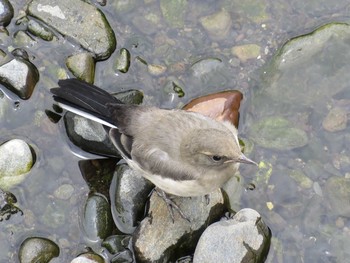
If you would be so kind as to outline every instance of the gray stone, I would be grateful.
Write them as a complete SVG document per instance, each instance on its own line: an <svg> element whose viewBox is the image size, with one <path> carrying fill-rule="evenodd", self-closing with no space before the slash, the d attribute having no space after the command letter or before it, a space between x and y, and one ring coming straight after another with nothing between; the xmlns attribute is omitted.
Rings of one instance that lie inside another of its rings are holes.
<svg viewBox="0 0 350 263"><path fill-rule="evenodd" d="M14 14L14 10L11 4L8 0L0 0L0 27L7 26L10 22Z"/></svg>
<svg viewBox="0 0 350 263"><path fill-rule="evenodd" d="M14 186L20 183L27 177L28 173L32 167L34 160L31 149L27 143L22 140L18 139L15 139L8 141L0 146L0 188L5 189L9 189Z"/></svg>
<svg viewBox="0 0 350 263"><path fill-rule="evenodd" d="M226 39L231 29L232 24L232 20L230 15L227 11L223 10L220 11L215 13L211 15L200 18L200 22L201 24L211 37L216 40L221 40Z"/></svg>
<svg viewBox="0 0 350 263"><path fill-rule="evenodd" d="M326 181L325 187L325 191L327 194L327 199L329 203L330 210L328 214L330 216L339 216L350 217L350 206L344 204L348 203L350 199L350 179L338 176L333 176Z"/></svg>
<svg viewBox="0 0 350 263"><path fill-rule="evenodd" d="M115 224L121 232L129 234L133 233L139 221L143 218L144 214L147 197L153 188L153 184L144 178L141 173L132 169L126 164L117 165L110 190L111 208Z"/></svg>
<svg viewBox="0 0 350 263"><path fill-rule="evenodd" d="M68 57L66 61L66 64L68 68L73 74L77 78L85 81L92 84L94 82L95 70L95 62L93 56L88 52L84 52L82 53L76 54Z"/></svg>
<svg viewBox="0 0 350 263"><path fill-rule="evenodd" d="M19 253L19 259L20 263L46 262L48 262L59 255L59 247L52 241L48 239L39 237L30 237L23 241L20 248Z"/></svg>
<svg viewBox="0 0 350 263"><path fill-rule="evenodd" d="M39 79L39 73L36 67L32 63L21 58L18 57L13 59L7 63L0 66L0 83L7 87L13 92L23 99L27 99L31 96L36 84Z"/></svg>
<svg viewBox="0 0 350 263"><path fill-rule="evenodd" d="M184 214L190 221L190 223L181 217L178 211L174 210L174 223L172 220L168 209L163 199L155 192L151 195L148 215L140 224L134 234L134 249L136 258L143 262L170 262L175 261L177 257L185 256L188 251L194 250L194 247L206 226L219 218L223 213L225 208L223 195L220 189L218 189L209 195L208 200L204 196L187 198L172 196L172 200L176 203Z"/></svg>
<svg viewBox="0 0 350 263"><path fill-rule="evenodd" d="M66 36L80 44L82 47L95 54L96 59L107 59L115 49L116 45L116 41L114 33L105 17L101 11L92 5L80 0L62 0L58 1L54 0L33 0L28 7L28 14L39 19L56 30L63 35Z"/></svg>
<svg viewBox="0 0 350 263"><path fill-rule="evenodd" d="M197 245L194 255L193 262L196 263L209 263L213 262L228 263L256 263L263 262L267 255L269 248L271 235L270 231L261 218L259 213L252 209L247 208L241 210L231 219L220 221L209 226L202 235Z"/></svg>

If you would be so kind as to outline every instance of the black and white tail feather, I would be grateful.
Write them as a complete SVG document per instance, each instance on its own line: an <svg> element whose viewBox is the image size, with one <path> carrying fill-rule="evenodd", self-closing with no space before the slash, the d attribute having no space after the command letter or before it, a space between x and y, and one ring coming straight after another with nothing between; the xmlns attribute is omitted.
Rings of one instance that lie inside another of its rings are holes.
<svg viewBox="0 0 350 263"><path fill-rule="evenodd" d="M138 107L135 105L126 105L109 93L93 85L77 79L65 79L58 82L59 87L50 90L53 95L53 97L59 106L66 110L91 120L98 122L105 126L106 132L114 136L109 136L114 144L120 152L124 159L130 159L130 149L127 148L132 144L126 140L132 140L131 137L124 136L124 146L121 140L122 132L125 128L129 119L125 112L125 108L132 109ZM117 110L119 114L115 114Z"/></svg>

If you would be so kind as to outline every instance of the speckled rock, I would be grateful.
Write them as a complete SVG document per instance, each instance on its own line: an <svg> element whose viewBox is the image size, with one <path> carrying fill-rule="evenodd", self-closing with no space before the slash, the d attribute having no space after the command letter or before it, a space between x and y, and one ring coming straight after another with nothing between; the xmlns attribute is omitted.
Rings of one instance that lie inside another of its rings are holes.
<svg viewBox="0 0 350 263"><path fill-rule="evenodd" d="M232 263L258 263L263 262L266 257L269 250L271 234L270 230L263 221L259 213L252 209L247 208L239 211L232 219L222 220L209 226L202 235L197 245L193 260L194 263L207 263L211 262Z"/></svg>
<svg viewBox="0 0 350 263"><path fill-rule="evenodd" d="M93 56L88 52L85 52L77 54L68 57L66 61L66 64L68 68L73 74L76 77L89 83L93 84L95 75L95 62Z"/></svg>
<svg viewBox="0 0 350 263"><path fill-rule="evenodd" d="M23 241L20 248L19 253L19 259L20 263L32 263L37 262L48 263L52 259L59 255L59 247L52 241L48 239L39 237L30 237Z"/></svg>
<svg viewBox="0 0 350 263"><path fill-rule="evenodd" d="M336 107L332 108L324 119L322 123L323 128L327 131L332 132L340 131L346 129L347 125L348 117L348 112L344 109Z"/></svg>
<svg viewBox="0 0 350 263"><path fill-rule="evenodd" d="M203 17L200 20L201 24L211 37L216 40L220 40L225 39L228 35L232 25L232 21L230 13L224 10L215 13L211 15Z"/></svg>

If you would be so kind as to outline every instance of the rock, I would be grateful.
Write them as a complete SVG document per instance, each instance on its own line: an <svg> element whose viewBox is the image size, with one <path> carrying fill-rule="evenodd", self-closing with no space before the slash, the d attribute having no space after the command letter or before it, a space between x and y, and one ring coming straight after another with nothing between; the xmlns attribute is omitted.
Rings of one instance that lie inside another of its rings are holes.
<svg viewBox="0 0 350 263"><path fill-rule="evenodd" d="M0 0L0 27L6 27L10 22L13 17L14 13L14 10L11 4L8 0Z"/></svg>
<svg viewBox="0 0 350 263"><path fill-rule="evenodd" d="M235 90L230 90L207 95L194 99L184 106L183 109L189 111L193 112L197 112L212 118L221 121L228 121L232 123L238 129L239 113L240 103L243 98L243 94L239 91Z"/></svg>
<svg viewBox="0 0 350 263"><path fill-rule="evenodd" d="M32 47L36 45L37 43L37 41L32 37L24 31L20 30L14 34L14 43L18 46L23 46Z"/></svg>
<svg viewBox="0 0 350 263"><path fill-rule="evenodd" d="M231 29L232 23L231 15L226 11L222 10L218 12L211 15L200 18L200 22L203 27L208 33L210 37L216 40L221 40L226 39Z"/></svg>
<svg viewBox="0 0 350 263"><path fill-rule="evenodd" d="M54 195L57 199L66 200L70 199L74 193L74 186L73 186L70 184L63 184L57 188L54 193Z"/></svg>
<svg viewBox="0 0 350 263"><path fill-rule="evenodd" d="M93 56L88 52L85 52L70 56L66 59L66 64L68 68L73 74L73 75L79 79L83 80L86 82L93 84L94 80L95 72L95 62Z"/></svg>
<svg viewBox="0 0 350 263"><path fill-rule="evenodd" d="M23 214L22 210L18 208L15 204L16 202L17 204L17 198L12 193L4 191L0 189L0 222L2 222L4 220L9 220L11 216L12 216L18 213L21 215L23 215Z"/></svg>
<svg viewBox="0 0 350 263"><path fill-rule="evenodd" d="M221 190L219 189L209 195L209 204L205 197L194 197L188 198L174 197L172 200L179 206L181 210L190 221L190 222L183 219L175 209L174 214L174 222L172 221L167 207L163 199L154 191L150 198L150 205L148 215L140 224L134 233L133 237L135 255L138 260L144 262L171 262L176 260L176 258L187 255L188 251L193 251L199 237L207 225L216 220L223 214L225 209L223 196Z"/></svg>
<svg viewBox="0 0 350 263"><path fill-rule="evenodd" d="M89 196L86 202L83 215L82 222L83 229L87 236L91 241L97 241L105 238L110 235L111 235L113 227L113 221L112 216L110 210L110 206L108 202L107 198L100 194L94 193Z"/></svg>
<svg viewBox="0 0 350 263"><path fill-rule="evenodd" d="M126 91L113 94L115 97L121 101L126 104L141 104L143 101L144 95L142 91L132 89Z"/></svg>
<svg viewBox="0 0 350 263"><path fill-rule="evenodd" d="M120 48L119 54L117 57L115 65L116 70L121 71L119 72L125 73L127 72L130 66L130 53L127 49L123 48L121 50Z"/></svg>
<svg viewBox="0 0 350 263"><path fill-rule="evenodd" d="M30 237L23 241L20 247L19 252L19 259L20 263L30 263L37 262L48 263L52 259L59 255L59 247L52 241L48 239L39 237Z"/></svg>
<svg viewBox="0 0 350 263"><path fill-rule="evenodd" d="M54 37L54 36L53 32L36 21L34 20L29 20L28 25L28 31L32 34L46 41L52 41Z"/></svg>
<svg viewBox="0 0 350 263"><path fill-rule="evenodd" d="M149 73L154 76L159 76L165 73L167 69L167 67L163 65L157 64L149 64L147 65L148 71Z"/></svg>
<svg viewBox="0 0 350 263"><path fill-rule="evenodd" d="M70 263L104 263L105 261L101 256L96 254L92 252L87 252L89 253L84 253L80 255L71 261Z"/></svg>
<svg viewBox="0 0 350 263"><path fill-rule="evenodd" d="M146 201L149 194L154 187L154 185L143 177L141 173L134 170L125 164L117 165L113 180L111 184L110 196L111 202L111 209L116 227L122 232L128 234L133 233L136 227L143 217L144 217Z"/></svg>
<svg viewBox="0 0 350 263"><path fill-rule="evenodd" d="M170 26L176 28L180 28L184 26L184 21L187 8L187 0L160 0L160 7L164 18Z"/></svg>
<svg viewBox="0 0 350 263"><path fill-rule="evenodd" d="M5 189L3 190L9 189L14 186L21 183L27 176L34 163L34 157L32 151L30 147L27 143L22 140L18 139L14 139L9 141L8 141L0 146L0 188Z"/></svg>
<svg viewBox="0 0 350 263"><path fill-rule="evenodd" d="M113 52L116 46L116 41L114 33L104 15L100 10L84 1L76 0L63 0L59 1L51 0L32 0L28 6L28 14L42 21L63 35L75 41L87 50L95 54L96 59L101 60L108 58Z"/></svg>
<svg viewBox="0 0 350 263"><path fill-rule="evenodd" d="M106 132L101 124L77 115L69 112L64 115L64 120L67 134L71 142L78 147L85 151L104 156L120 157L120 155L110 140Z"/></svg>
<svg viewBox="0 0 350 263"><path fill-rule="evenodd" d="M305 189L308 189L312 187L313 185L313 181L308 177L301 171L297 170L292 170L289 174L290 177L297 182L299 186Z"/></svg>
<svg viewBox="0 0 350 263"><path fill-rule="evenodd" d="M209 74L221 69L224 65L220 59L216 58L204 58L206 59L201 59L194 63L193 64L191 67L192 73L193 71L193 76L197 78L201 78Z"/></svg>
<svg viewBox="0 0 350 263"><path fill-rule="evenodd" d="M270 244L271 233L269 229L263 221L259 213L252 209L247 208L241 210L231 219L220 221L209 226L204 232L200 238L195 251L193 261L194 263L205 262L213 262L246 263L255 263L264 262L268 253Z"/></svg>
<svg viewBox="0 0 350 263"><path fill-rule="evenodd" d="M255 141L259 145L266 148L280 150L288 150L305 146L308 142L308 137L306 132L293 126L288 120L280 117L268 117L253 124L251 128L251 139Z"/></svg>
<svg viewBox="0 0 350 263"><path fill-rule="evenodd" d="M17 57L6 63L0 66L0 83L7 87L13 92L23 99L29 99L35 87L35 86L39 79L39 73L36 67L30 62L19 57Z"/></svg>
<svg viewBox="0 0 350 263"><path fill-rule="evenodd" d="M328 213L329 216L339 216L350 217L350 206L343 205L350 201L350 179L348 178L333 176L327 180L325 185L325 189L328 199L327 199L329 204L330 210Z"/></svg>
<svg viewBox="0 0 350 263"><path fill-rule="evenodd" d="M248 60L253 59L257 59L257 58L261 53L261 47L255 44L248 44L244 45L236 46L232 47L231 52L234 55L238 57L241 62L245 62Z"/></svg>
<svg viewBox="0 0 350 263"><path fill-rule="evenodd" d="M331 132L335 132L343 130L347 128L348 113L346 110L341 108L335 107L330 110L328 114L325 118L322 123L323 128L327 131Z"/></svg>
<svg viewBox="0 0 350 263"><path fill-rule="evenodd" d="M131 253L132 247L132 238L131 236L121 235L115 235L107 238L107 239L103 241L102 246L106 248L113 256L111 260L111 263L118 263L135 262L133 255L132 251Z"/></svg>

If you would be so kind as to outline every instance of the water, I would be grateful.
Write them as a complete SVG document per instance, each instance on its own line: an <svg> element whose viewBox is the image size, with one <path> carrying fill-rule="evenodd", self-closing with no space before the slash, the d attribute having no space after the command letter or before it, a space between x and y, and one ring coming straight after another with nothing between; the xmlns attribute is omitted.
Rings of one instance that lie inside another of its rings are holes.
<svg viewBox="0 0 350 263"><path fill-rule="evenodd" d="M240 125L240 135L250 141L250 129L257 121L272 115L288 118L298 124L307 133L309 140L306 147L289 150L270 150L254 144L251 153L255 161L264 163L266 167L260 169L258 178L252 169L242 170L242 174L245 179L242 188L250 189L243 192L240 207L251 207L260 212L272 231L273 241L267 262L343 262L350 239L348 228L349 222L347 217L331 211L327 196L326 181L336 173L340 176L349 175L349 166L344 165L338 170L334 165L335 160L348 156L348 129L336 134L324 132L320 126L329 109L330 100L325 96L315 104L305 103L302 109L285 96L276 102L264 93L268 87L261 73L274 54L288 39L308 32L329 21L348 21L349 1L285 1L238 1L189 1L183 8L185 12L178 14L177 21L163 16L161 3L157 0L131 1L109 1L105 7L99 7L106 16L116 35L119 48L127 48L132 56L131 66L127 74L114 71L115 51L109 60L98 62L96 66L95 84L113 93L133 88L142 90L145 95L145 104L174 108L186 104L189 100L198 96L227 89L239 89L244 95ZM36 162L24 184L11 190L16 196L25 216L19 228L13 221L0 222L0 262L12 262L24 237L30 234L56 238L61 248L60 261L65 262L84 247L83 238L77 218L89 190L79 170L78 161L82 159L72 153L62 127L50 121L44 111L53 107L49 89L57 85L57 70L65 67L65 58L80 48L60 38L54 42L39 41L33 45L25 47L40 73L40 80L31 98L18 104L17 98L4 89L8 97L0 99L0 103L6 103L5 114L0 119L0 143L13 138L22 138L32 145L36 153ZM200 21L204 17L222 10L227 10L231 18L231 31L219 36L209 36ZM259 56L242 62L230 52L232 47L246 44L255 44L261 47ZM16 26L14 18L8 28L11 37L0 34L0 48L7 52L17 45L13 41L12 35L24 26ZM212 59L221 63L206 74L193 73L192 65L202 59ZM53 196L58 187L64 184L74 185L74 197L67 202L59 202ZM137 56L151 64L167 65L168 70L160 76L150 74L146 66L138 60ZM304 188L289 175L300 171L312 179L311 187ZM181 97L167 88L169 81L178 82L186 95ZM314 71L306 71L306 76L298 76L311 86L319 80L319 75L312 75ZM17 17L23 5L22 1L12 1ZM349 94L346 87L342 87L343 94ZM328 58L323 63L330 66Z"/></svg>

